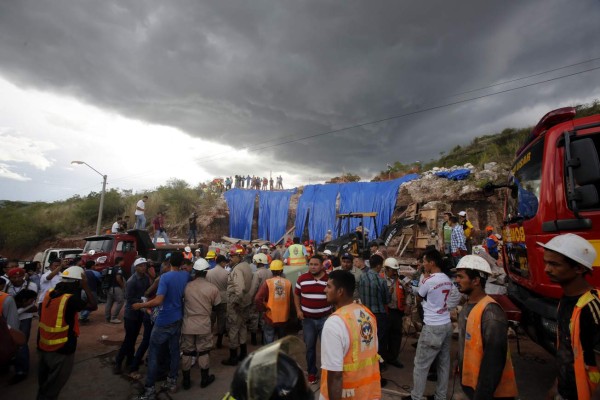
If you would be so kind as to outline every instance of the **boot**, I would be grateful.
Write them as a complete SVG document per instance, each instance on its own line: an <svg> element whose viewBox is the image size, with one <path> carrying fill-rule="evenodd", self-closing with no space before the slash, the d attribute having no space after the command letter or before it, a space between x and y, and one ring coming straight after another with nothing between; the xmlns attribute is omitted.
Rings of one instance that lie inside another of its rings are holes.
<svg viewBox="0 0 600 400"><path fill-rule="evenodd" d="M221 349L222 347L223 334L218 334L216 346L217 349Z"/></svg>
<svg viewBox="0 0 600 400"><path fill-rule="evenodd" d="M211 384L211 383L215 381L215 375L209 374L209 369L201 369L201 383L199 387L204 388Z"/></svg>
<svg viewBox="0 0 600 400"><path fill-rule="evenodd" d="M224 360L223 359L221 363L224 365L232 366L236 366L238 362L237 349L230 349L230 354L229 359Z"/></svg>
<svg viewBox="0 0 600 400"><path fill-rule="evenodd" d="M247 352L247 345L245 344L241 344L240 347L240 354L238 358L238 361L241 361L245 359L248 353Z"/></svg>
<svg viewBox="0 0 600 400"><path fill-rule="evenodd" d="M251 344L254 346L258 345L257 344L257 334L256 332L252 332L251 335Z"/></svg>
<svg viewBox="0 0 600 400"><path fill-rule="evenodd" d="M183 377L182 386L184 390L189 390L191 387L191 370L187 370L189 371L182 371Z"/></svg>

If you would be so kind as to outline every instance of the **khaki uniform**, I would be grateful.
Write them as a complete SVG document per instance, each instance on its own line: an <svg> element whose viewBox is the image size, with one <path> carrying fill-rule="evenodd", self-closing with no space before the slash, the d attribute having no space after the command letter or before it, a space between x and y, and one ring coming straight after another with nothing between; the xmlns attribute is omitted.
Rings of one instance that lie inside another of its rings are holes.
<svg viewBox="0 0 600 400"><path fill-rule="evenodd" d="M211 315L211 321L213 325L217 323L217 335L222 335L226 332L227 309L227 288L229 273L227 270L219 265L216 265L215 267L207 272L206 280L215 285L218 289L222 300L220 304L216 306L215 310Z"/></svg>
<svg viewBox="0 0 600 400"><path fill-rule="evenodd" d="M262 320L261 315L254 304L254 302L252 302L246 323L248 330L253 333L257 333L259 329L259 324L262 329ZM254 273L257 279L256 286L256 290L254 293L253 298L260 287L264 281L273 277L272 272L268 268L262 267L256 269L258 270Z"/></svg>
<svg viewBox="0 0 600 400"><path fill-rule="evenodd" d="M240 344L246 344L247 338L247 331L246 320L252 304L254 295L257 289L257 281L249 264L245 262L241 262L235 266L229 275L227 290L228 301L227 314L227 321L229 332L229 345L232 350L237 349Z"/></svg>
<svg viewBox="0 0 600 400"><path fill-rule="evenodd" d="M197 278L186 285L184 296L184 315L182 329L182 335L181 350L183 354L182 359L182 371L189 371L193 365L194 357L198 357L198 363L201 369L209 369L209 352L212 347L212 336L210 320L213 307L221 303L221 297L217 287L203 278Z"/></svg>

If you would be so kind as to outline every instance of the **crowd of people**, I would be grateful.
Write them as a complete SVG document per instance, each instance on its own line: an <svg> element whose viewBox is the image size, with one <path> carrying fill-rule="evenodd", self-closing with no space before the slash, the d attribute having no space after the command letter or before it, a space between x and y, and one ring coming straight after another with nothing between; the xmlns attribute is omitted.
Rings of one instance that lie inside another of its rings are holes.
<svg viewBox="0 0 600 400"><path fill-rule="evenodd" d="M224 181L224 188L226 191L234 188L261 190L283 190L283 180L282 176L276 176L275 181L271 175L270 177L250 176L236 175L232 177L226 177Z"/></svg>
<svg viewBox="0 0 600 400"><path fill-rule="evenodd" d="M518 390L508 344L508 321L502 308L484 290L492 271L489 259L468 253L467 215L445 214L451 237L438 248L431 246L420 255L418 272L408 275L395 257L388 257L385 246L372 241L368 254L332 254L326 249L321 255L295 237L284 245L232 245L227 252L214 248L203 254L186 249L168 254L161 263L137 257L128 278L121 259L99 279L92 262L84 263L79 257L53 262L48 271L40 275L39 266L25 268L9 263L5 264L0 302L4 319L17 349L11 361L15 372L10 383L20 383L29 371L28 346L33 317L39 315L38 351L39 399L55 399L71 373L80 325L89 322L101 293L106 296L104 315L106 322L124 325L125 335L113 365L115 374L129 373L132 378L141 379L140 367L147 356L142 399L156 399L156 381L163 381L162 389L171 393L192 387L192 366L200 367L199 387L205 388L219 378L210 373L212 348L229 347L229 355L220 364L238 368L231 391L244 398L235 382L239 374L249 374L249 346L265 346L296 332L295 319L301 322L307 369L303 372L296 366L289 370L299 375L279 382L275 398L311 398L313 392L307 388L320 382L321 399L379 399L387 381L380 376L383 369L405 367L400 359L404 316L417 306L423 321L412 366L412 390L406 399L421 399L425 393L427 377L435 374L436 392L426 398L446 399L451 362L450 347L453 331L450 313L462 304L458 319L458 372L464 393L471 399L517 398ZM600 376L593 351L600 332L600 299L584 278L592 268L597 253L588 241L570 233L539 244L544 253L545 269L551 281L561 285L565 294L558 310L558 378L547 397L555 399L591 398ZM293 284L283 271L303 271ZM490 231L485 241L491 256L495 242ZM316 365L319 340L321 363ZM123 320L118 319L124 305Z"/></svg>

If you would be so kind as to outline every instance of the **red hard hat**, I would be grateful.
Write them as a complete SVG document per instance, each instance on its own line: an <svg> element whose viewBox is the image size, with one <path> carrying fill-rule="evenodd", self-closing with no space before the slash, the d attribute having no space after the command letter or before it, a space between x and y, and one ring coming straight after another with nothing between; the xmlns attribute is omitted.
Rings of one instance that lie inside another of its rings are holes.
<svg viewBox="0 0 600 400"><path fill-rule="evenodd" d="M304 244L306 246L310 243L307 241L305 241Z"/></svg>

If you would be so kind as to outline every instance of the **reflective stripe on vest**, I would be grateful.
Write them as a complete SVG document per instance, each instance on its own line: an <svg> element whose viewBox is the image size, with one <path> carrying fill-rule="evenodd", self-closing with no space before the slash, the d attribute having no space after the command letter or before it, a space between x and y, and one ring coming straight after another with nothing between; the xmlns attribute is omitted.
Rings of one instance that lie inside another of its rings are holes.
<svg viewBox="0 0 600 400"><path fill-rule="evenodd" d="M276 277L265 280L268 288L268 299L265 305L267 309L266 314L267 318L274 323L278 323L287 322L289 318L291 287L291 282L285 278L279 277Z"/></svg>
<svg viewBox="0 0 600 400"><path fill-rule="evenodd" d="M359 304L353 303L339 308L334 314L340 317L344 322L350 338L350 347L344 357L342 377L342 398L346 399L367 400L381 398L381 390L379 364L379 358L377 352L377 329L375 316L365 307ZM327 371L323 368L322 372L320 394L328 400Z"/></svg>
<svg viewBox="0 0 600 400"><path fill-rule="evenodd" d="M298 265L306 265L306 259L303 252L303 246L299 244L293 244L288 248L289 252L289 265L295 266Z"/></svg>
<svg viewBox="0 0 600 400"><path fill-rule="evenodd" d="M578 400L589 400L596 389L600 380L600 373L597 366L589 366L585 365L583 350L580 339L580 318L583 308L592 302L593 300L598 299L592 291L588 291L580 297L574 308L570 323L571 345L572 345L574 360L574 370L578 396Z"/></svg>
<svg viewBox="0 0 600 400"><path fill-rule="evenodd" d="M42 303L43 310L41 314L41 319L39 323L39 346L41 350L48 351L55 351L61 348L68 340L69 325L64 322L67 301L73 295L69 294L64 294L51 300L50 295L54 290L50 290L46 294ZM77 320L77 316L75 316L75 321Z"/></svg>
<svg viewBox="0 0 600 400"><path fill-rule="evenodd" d="M480 367L484 352L481 330L481 324L482 316L486 306L491 303L496 303L490 296L486 296L477 303L469 314L466 326L463 363L462 368L462 384L476 390L477 386ZM515 375L509 350L507 354L505 365L501 379L494 393L494 397L516 397L518 393L515 379Z"/></svg>

